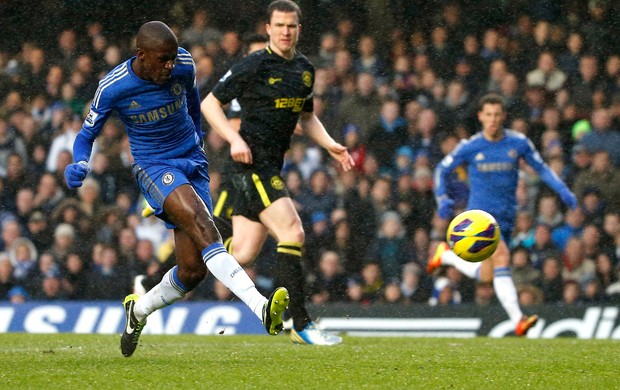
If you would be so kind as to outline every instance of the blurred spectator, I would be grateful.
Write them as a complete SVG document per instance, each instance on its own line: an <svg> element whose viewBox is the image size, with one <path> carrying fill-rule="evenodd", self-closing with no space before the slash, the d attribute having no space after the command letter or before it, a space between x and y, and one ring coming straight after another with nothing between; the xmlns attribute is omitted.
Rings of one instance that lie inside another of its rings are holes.
<svg viewBox="0 0 620 390"><path fill-rule="evenodd" d="M585 257L585 251L583 239L579 237L571 237L568 241L562 256L563 266L563 278L566 280L570 279L575 280L581 283L593 278L595 274L595 264L593 260Z"/></svg>
<svg viewBox="0 0 620 390"><path fill-rule="evenodd" d="M61 132L53 138L48 154L46 165L48 172L57 172L57 167L58 157L61 152L62 151L66 150L72 153L73 144L81 127L81 118L76 116L68 116L63 119Z"/></svg>
<svg viewBox="0 0 620 390"><path fill-rule="evenodd" d="M319 47L318 52L315 56L310 56L310 59L316 68L325 68L330 67L334 65L335 54L338 48L338 44L336 35L332 32L326 32L321 35L319 42Z"/></svg>
<svg viewBox="0 0 620 390"><path fill-rule="evenodd" d="M581 235L581 238L583 242L584 250L584 256L589 259L594 260L600 251L601 230L599 226L592 224L586 224Z"/></svg>
<svg viewBox="0 0 620 390"><path fill-rule="evenodd" d="M305 140L292 140L290 148L286 155L283 170L282 168L284 174L290 170L294 169L300 172L304 181L311 179L311 175L321 167L322 163L322 158L321 151L314 145L308 145Z"/></svg>
<svg viewBox="0 0 620 390"><path fill-rule="evenodd" d="M461 297L459 291L455 287L450 279L444 276L438 278L435 282L433 287L432 294L428 302L430 306L439 306L455 304L461 303Z"/></svg>
<svg viewBox="0 0 620 390"><path fill-rule="evenodd" d="M584 135L580 142L589 152L594 153L600 151L607 151L612 163L616 167L620 167L620 134L617 129L612 129L612 117L610 111L604 108L600 108L595 110L592 114L591 121L592 130Z"/></svg>
<svg viewBox="0 0 620 390"><path fill-rule="evenodd" d="M516 247L511 252L512 276L515 286L519 287L521 285L538 285L540 281L541 271L533 267L532 263L530 262L529 253L525 247Z"/></svg>
<svg viewBox="0 0 620 390"><path fill-rule="evenodd" d="M568 90L578 110L579 116L583 117L587 115L588 111L592 109L592 96L594 92L605 88L604 82L600 76L598 66L598 58L590 54L585 54L580 58L579 65L579 73L570 78L567 85Z"/></svg>
<svg viewBox="0 0 620 390"><path fill-rule="evenodd" d="M116 195L119 189L119 182L115 174L109 170L109 161L106 154L99 152L93 154L91 161L92 166L88 176L98 183L99 191L99 195L96 201L105 205L110 205L114 203ZM93 206L89 215L93 214L95 210ZM80 192L78 189L78 195Z"/></svg>
<svg viewBox="0 0 620 390"><path fill-rule="evenodd" d="M592 159L592 163L588 169L577 174L575 180L573 187L575 193L580 199L582 203L587 192L597 191L601 197L603 202L608 206L610 211L620 211L620 188L617 186L610 186L609 183L616 183L620 178L620 170L612 165L609 153L603 150L599 150L594 153Z"/></svg>
<svg viewBox="0 0 620 390"><path fill-rule="evenodd" d="M361 273L361 280L362 300L363 302L372 303L377 302L381 298L384 285L384 280L379 263L372 261L374 262L367 262L363 267Z"/></svg>
<svg viewBox="0 0 620 390"><path fill-rule="evenodd" d="M40 290L39 290L37 295L34 296L35 299L43 301L58 300L63 300L67 298L62 287L62 282L60 278L56 275L50 275L44 277L41 282Z"/></svg>
<svg viewBox="0 0 620 390"><path fill-rule="evenodd" d="M88 295L90 299L96 299L119 300L131 289L131 279L125 268L118 263L118 253L113 247L105 246L102 250L100 258L91 271Z"/></svg>
<svg viewBox="0 0 620 390"><path fill-rule="evenodd" d="M393 211L386 211L381 217L380 229L370 246L368 254L366 257L369 260L375 261L380 265L382 277L386 280L399 279L401 275L403 265L412 260L412 256L409 245L405 236L405 231L399 214Z"/></svg>
<svg viewBox="0 0 620 390"><path fill-rule="evenodd" d="M317 211L310 215L310 229L307 230L305 245L305 249L307 253L305 260L307 263L306 265L310 271L318 268L319 262L319 258L324 250L329 246L331 237L330 232L330 223L328 215L325 212Z"/></svg>
<svg viewBox="0 0 620 390"><path fill-rule="evenodd" d="M191 25L183 30L181 37L181 45L188 48L194 45L206 45L209 56L214 54L215 47L222 37L222 33L216 28L210 24L209 14L203 9L196 9L193 15ZM213 47L210 50L209 47Z"/></svg>
<svg viewBox="0 0 620 390"><path fill-rule="evenodd" d="M311 215L316 212L320 212L326 215L330 215L332 211L336 208L337 198L332 186L332 178L325 169L320 168L313 171L309 179L309 184L305 191L302 194L299 200L304 206L305 213Z"/></svg>
<svg viewBox="0 0 620 390"><path fill-rule="evenodd" d="M70 252L75 249L75 228L71 225L67 223L61 223L55 228L53 236L54 240L52 245L50 249L50 252L56 261L63 263Z"/></svg>
<svg viewBox="0 0 620 390"><path fill-rule="evenodd" d="M18 222L13 218L5 218L1 223L1 229L0 252L9 252L18 239L22 238L21 228Z"/></svg>
<svg viewBox="0 0 620 390"><path fill-rule="evenodd" d="M601 193L598 188L593 187L589 187L584 190L582 197L582 208L584 212L585 220L586 223L590 223L601 226L603 222L604 214L606 207L606 205L601 197Z"/></svg>
<svg viewBox="0 0 620 390"><path fill-rule="evenodd" d="M517 291L518 295L519 305L525 307L539 305L542 303L544 298L542 290L534 285L530 284L523 284L517 287Z"/></svg>
<svg viewBox="0 0 620 390"><path fill-rule="evenodd" d="M376 42L373 36L367 35L362 35L359 39L357 49L357 55L353 62L353 69L356 74L367 73L373 75L376 83L375 86L386 82L387 74L387 68L385 63L377 51Z"/></svg>
<svg viewBox="0 0 620 390"><path fill-rule="evenodd" d="M563 87L567 79L566 73L556 67L556 62L554 54L548 51L544 51L539 55L537 68L527 73L526 82L528 86L542 86L548 91L554 92Z"/></svg>
<svg viewBox="0 0 620 390"><path fill-rule="evenodd" d="M606 290L610 286L618 280L617 276L614 270L614 263L610 255L606 253L601 252L596 255L595 260L595 270L596 278L601 287L602 290Z"/></svg>
<svg viewBox="0 0 620 390"><path fill-rule="evenodd" d="M542 276L540 285L543 292L544 300L545 303L556 303L562 300L563 292L563 285L564 283L562 273L562 264L559 258L551 256L544 259L542 265Z"/></svg>
<svg viewBox="0 0 620 390"><path fill-rule="evenodd" d="M8 156L7 163L7 173L4 179L4 192L6 197L3 206L4 209L13 213L16 212L16 197L19 190L22 186L30 185L26 173L23 159L18 153L12 153Z"/></svg>
<svg viewBox="0 0 620 390"><path fill-rule="evenodd" d="M405 144L407 136L406 120L400 116L400 108L398 102L394 100L385 100L381 107L379 121L370 126L367 142L367 148L370 153L374 154L381 169L391 170L394 166L394 150Z"/></svg>
<svg viewBox="0 0 620 390"><path fill-rule="evenodd" d="M618 254L615 253L616 246L615 242L617 238L620 238L620 214L617 212L610 211L605 213L602 228L603 228L601 242L601 251L602 251L613 256L614 263L617 263L619 259Z"/></svg>
<svg viewBox="0 0 620 390"><path fill-rule="evenodd" d="M555 195L550 194L548 195L544 195L539 199L536 222L538 224L543 224L548 226L552 229L558 226L562 223L563 219L563 214L562 214L558 204L558 201Z"/></svg>
<svg viewBox="0 0 620 390"><path fill-rule="evenodd" d="M562 303L569 305L573 305L581 303L581 286L577 281L568 279L564 282L562 292Z"/></svg>
<svg viewBox="0 0 620 390"><path fill-rule="evenodd" d="M533 265L536 269L541 269L546 258L550 256L559 256L561 252L554 244L551 239L551 229L549 225L543 224L537 224L534 229L534 240L531 246L525 246L530 251L530 258ZM523 244L527 245L527 243Z"/></svg>
<svg viewBox="0 0 620 390"><path fill-rule="evenodd" d="M38 254L37 249L31 241L25 238L18 238L11 246L9 250L9 257L14 270L13 275L16 283L25 287L30 286L31 280L36 273Z"/></svg>
<svg viewBox="0 0 620 390"><path fill-rule="evenodd" d="M476 305L485 306L498 303L496 298L494 289L492 283L477 282L475 289L475 297L474 301Z"/></svg>
<svg viewBox="0 0 620 390"><path fill-rule="evenodd" d="M437 116L434 110L430 109L425 109L420 112L416 126L417 131L409 140L409 146L414 150L414 160L418 158L421 155L425 155L433 166L438 163L443 156L440 147L440 141L441 137L437 125Z"/></svg>
<svg viewBox="0 0 620 390"><path fill-rule="evenodd" d="M87 299L87 295L88 287L91 282L89 279L84 262L79 254L75 253L70 253L67 257L64 265L61 270L61 274L63 278L61 282L63 291L66 291L66 299L77 300Z"/></svg>
<svg viewBox="0 0 620 390"><path fill-rule="evenodd" d="M365 255L362 251L365 246L359 244L361 238L353 236L351 224L348 219L341 219L334 222L333 231L333 238L329 249L338 253L347 275L361 274L362 265Z"/></svg>
<svg viewBox="0 0 620 390"><path fill-rule="evenodd" d="M564 216L564 222L556 227L552 229L551 236L552 241L559 250L563 251L569 238L574 236L578 236L582 234L585 218L583 211L580 207L567 210Z"/></svg>
<svg viewBox="0 0 620 390"><path fill-rule="evenodd" d="M353 124L348 124L343 131L344 144L347 148L349 153L353 159L355 165L354 169L358 171L362 171L363 166L365 159L367 150L366 145L360 142L360 133L359 127Z"/></svg>
<svg viewBox="0 0 620 390"><path fill-rule="evenodd" d="M356 90L353 95L344 97L340 104L337 116L340 128L344 129L347 124L354 124L359 128L361 144L367 144L368 138L372 125L379 121L381 102L375 88L375 78L371 73L363 72L356 75Z"/></svg>
<svg viewBox="0 0 620 390"><path fill-rule="evenodd" d="M558 58L558 68L565 72L570 80L579 74L580 60L583 53L583 37L579 31L572 31L568 36L566 43L566 49L561 52Z"/></svg>
<svg viewBox="0 0 620 390"><path fill-rule="evenodd" d="M9 299L9 291L17 284L13 275L13 267L9 257L6 252L0 252L0 301L7 300Z"/></svg>
<svg viewBox="0 0 620 390"><path fill-rule="evenodd" d="M336 252L330 251L324 251L321 255L315 281L312 285L312 303L319 305L328 302L340 302L346 300L347 281L347 277L342 266L340 257Z"/></svg>
<svg viewBox="0 0 620 390"><path fill-rule="evenodd" d="M406 303L405 299L402 294L398 280L392 280L386 284L383 290L383 295L380 302L387 304L391 304Z"/></svg>
<svg viewBox="0 0 620 390"><path fill-rule="evenodd" d="M20 304L25 302L30 299L29 295L23 287L19 286L15 286L9 290L8 295L9 300L11 304Z"/></svg>
<svg viewBox="0 0 620 390"><path fill-rule="evenodd" d="M7 174L9 155L16 153L21 157L23 162L27 160L27 152L23 141L14 131L10 131L7 121L0 117L0 177L6 177Z"/></svg>
<svg viewBox="0 0 620 390"><path fill-rule="evenodd" d="M230 68L233 63L241 58L242 58L241 47L241 41L238 33L234 31L227 31L222 34L222 36L219 42L219 46L217 51L213 56L215 79L218 79L224 75Z"/></svg>
<svg viewBox="0 0 620 390"><path fill-rule="evenodd" d="M426 274L418 264L410 262L402 266L402 272L400 285L401 295L406 302L413 303L427 303L430 297L432 286L432 280Z"/></svg>

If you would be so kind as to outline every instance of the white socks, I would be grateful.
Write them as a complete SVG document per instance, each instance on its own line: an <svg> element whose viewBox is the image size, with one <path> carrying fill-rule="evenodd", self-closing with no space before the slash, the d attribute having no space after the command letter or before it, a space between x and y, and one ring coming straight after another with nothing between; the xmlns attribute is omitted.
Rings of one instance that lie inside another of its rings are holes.
<svg viewBox="0 0 620 390"><path fill-rule="evenodd" d="M523 315L519 305L517 291L511 276L511 272L509 267L494 268L493 285L496 295L502 306L507 313L511 321L516 325L521 319ZM451 250L447 250L441 255L442 264L453 266L466 276L475 279L479 278L479 272L482 262L475 263L466 261L462 259Z"/></svg>
<svg viewBox="0 0 620 390"><path fill-rule="evenodd" d="M183 285L178 278L177 273L178 266L175 266L164 275L161 282L139 298L134 307L134 314L139 322L144 322L147 316L156 311L182 299L187 294L187 289Z"/></svg>
<svg viewBox="0 0 620 390"><path fill-rule="evenodd" d="M516 326L521 319L523 315L519 305L517 291L511 276L510 268L506 267L499 268L495 268L494 273L493 284L496 295L510 319Z"/></svg>
<svg viewBox="0 0 620 390"><path fill-rule="evenodd" d="M451 250L445 250L441 256L442 265L449 265L453 266L462 273L467 276L473 279L477 279L479 275L479 270L481 266L481 262L473 263L475 262L469 262L462 259Z"/></svg>
<svg viewBox="0 0 620 390"><path fill-rule="evenodd" d="M256 288L254 283L232 255L229 254L221 243L214 243L202 251L203 259L210 272L227 287L250 308L261 321L264 319L262 313L263 307L267 300Z"/></svg>

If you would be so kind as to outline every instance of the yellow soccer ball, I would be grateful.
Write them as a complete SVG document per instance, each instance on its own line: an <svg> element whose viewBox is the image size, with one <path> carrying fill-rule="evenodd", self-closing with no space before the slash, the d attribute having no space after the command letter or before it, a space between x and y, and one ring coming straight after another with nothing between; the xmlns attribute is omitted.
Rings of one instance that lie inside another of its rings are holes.
<svg viewBox="0 0 620 390"><path fill-rule="evenodd" d="M490 257L495 251L499 243L500 237L500 228L494 217L490 214L484 211L475 209L463 212L454 218L449 225L446 236L447 241L452 251L464 260L472 262L480 262Z"/></svg>

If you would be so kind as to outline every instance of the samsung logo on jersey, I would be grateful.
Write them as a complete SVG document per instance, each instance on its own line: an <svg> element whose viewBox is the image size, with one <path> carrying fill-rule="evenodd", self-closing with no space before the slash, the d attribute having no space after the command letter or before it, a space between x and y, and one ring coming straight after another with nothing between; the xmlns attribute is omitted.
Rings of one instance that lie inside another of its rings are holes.
<svg viewBox="0 0 620 390"><path fill-rule="evenodd" d="M143 114L135 115L131 115L130 118L134 124L140 124L157 121L157 120L164 119L169 116L177 112L181 108L183 103L183 99L179 98L174 102L165 106L149 111Z"/></svg>
<svg viewBox="0 0 620 390"><path fill-rule="evenodd" d="M514 164L510 162L499 162L495 163L479 163L476 165L478 171L483 172L499 172L510 171L514 169Z"/></svg>
<svg viewBox="0 0 620 390"><path fill-rule="evenodd" d="M279 98L275 100L275 108L280 109L292 109L292 112L301 112L303 106L307 98Z"/></svg>

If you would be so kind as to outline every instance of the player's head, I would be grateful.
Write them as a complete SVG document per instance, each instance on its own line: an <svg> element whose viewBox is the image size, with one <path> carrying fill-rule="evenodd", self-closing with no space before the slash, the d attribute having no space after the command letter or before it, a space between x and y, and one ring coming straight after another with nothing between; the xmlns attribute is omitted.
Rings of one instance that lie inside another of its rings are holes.
<svg viewBox="0 0 620 390"><path fill-rule="evenodd" d="M288 58L292 57L297 43L301 27L300 23L301 19L301 11L298 5L292 1L288 0L275 0L269 6L267 12L268 18L266 28L269 38L269 46L278 54Z"/></svg>
<svg viewBox="0 0 620 390"><path fill-rule="evenodd" d="M488 138L494 139L501 136L502 126L506 116L504 108L505 104L501 95L495 93L491 93L483 96L479 101L478 118L482 125L484 135Z"/></svg>
<svg viewBox="0 0 620 390"><path fill-rule="evenodd" d="M138 67L138 76L161 85L165 84L169 79L174 66L178 48L178 40L174 33L164 22L157 21L146 22L139 30L136 39Z"/></svg>

